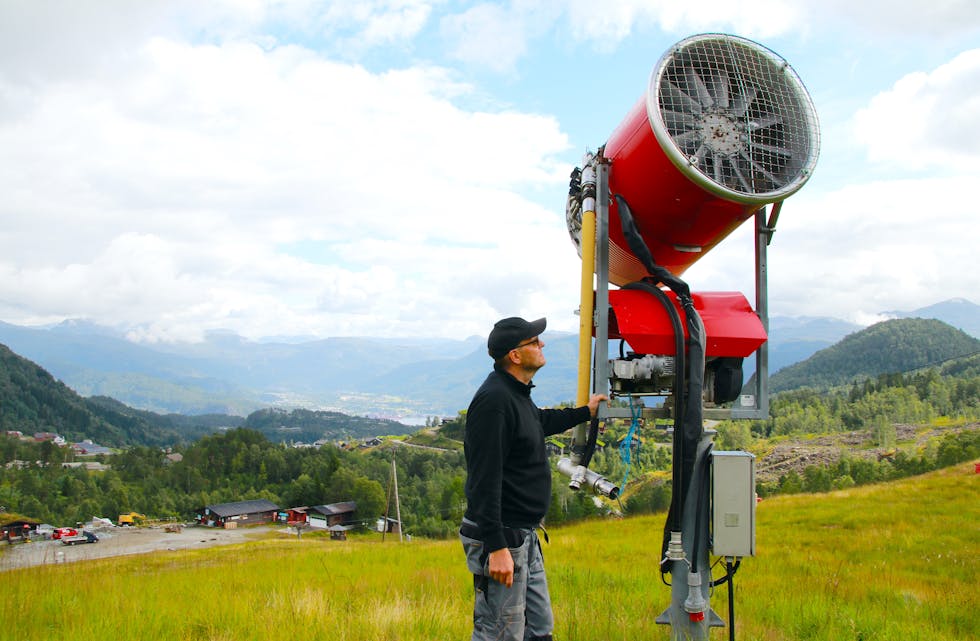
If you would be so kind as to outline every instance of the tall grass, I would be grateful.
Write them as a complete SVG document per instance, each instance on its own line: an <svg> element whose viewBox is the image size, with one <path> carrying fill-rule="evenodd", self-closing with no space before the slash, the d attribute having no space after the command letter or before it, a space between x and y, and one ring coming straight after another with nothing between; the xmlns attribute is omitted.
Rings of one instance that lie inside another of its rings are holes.
<svg viewBox="0 0 980 641"><path fill-rule="evenodd" d="M472 590L458 543L451 541L380 542L361 540L338 542L306 537L300 540L272 539L204 550L168 552L14 570L1 573L0 640L81 639L228 640L318 638L345 641L468 639ZM738 639L842 641L901 640L957 641L980 638L977 615L980 544L978 501L980 481L971 464L896 482L819 495L799 495L768 499L758 505L757 557L744 560L736 579L736 635ZM669 604L670 592L657 573L663 519L662 515L583 523L554 530L545 551L557 623L556 638L565 641L596 641L668 639L669 630L653 621ZM727 620L726 588L718 588L711 601L715 610ZM727 630L714 630L712 638L727 639Z"/></svg>

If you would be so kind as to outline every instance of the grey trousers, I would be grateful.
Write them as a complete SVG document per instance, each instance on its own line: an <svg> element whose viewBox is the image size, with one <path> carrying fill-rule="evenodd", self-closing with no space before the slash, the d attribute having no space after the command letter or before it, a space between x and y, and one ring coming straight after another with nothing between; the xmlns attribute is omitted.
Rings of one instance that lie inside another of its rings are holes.
<svg viewBox="0 0 980 641"><path fill-rule="evenodd" d="M489 577L487 556L481 541L460 534L468 568L474 579L475 594L472 641L551 641L554 622L540 542L534 529L521 530L525 535L521 547L509 548L515 565L513 586L509 588Z"/></svg>

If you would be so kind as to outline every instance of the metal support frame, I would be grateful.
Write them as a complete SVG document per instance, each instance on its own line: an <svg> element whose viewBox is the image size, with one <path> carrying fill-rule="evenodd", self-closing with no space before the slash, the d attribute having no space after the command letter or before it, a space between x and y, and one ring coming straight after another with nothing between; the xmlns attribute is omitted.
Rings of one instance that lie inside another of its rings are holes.
<svg viewBox="0 0 980 641"><path fill-rule="evenodd" d="M702 486L703 476L696 474L691 483L682 513L682 532L671 533L672 546L675 534L679 556L671 557L672 586L670 607L655 620L671 627L671 638L677 640L708 640L710 628L725 625L710 606L711 569L707 562L708 538L708 504L697 499L709 489ZM610 196L609 185L610 163L600 153L595 158L596 199L595 270L596 279L593 318L594 336L591 391L595 393L609 393L609 252ZM732 408L702 408L703 419L764 419L768 417L768 346L766 341L756 351L755 394L741 396ZM755 214L755 294L756 312L768 334L767 249L781 205L776 203L767 222L765 207L760 207ZM631 417L631 410L602 404L598 412L601 419ZM645 418L671 418L674 404L666 403L662 408L643 408L642 413ZM706 457L710 451L714 434L713 430L703 430L698 445L699 456ZM700 549L693 549L696 540Z"/></svg>
<svg viewBox="0 0 980 641"><path fill-rule="evenodd" d="M592 385L592 393L609 394L608 322L609 318L609 179L610 163L599 154L596 158L596 283L594 317L595 336ZM730 408L703 408L704 418L713 420L744 419L765 420L769 414L768 369L768 340L755 351L756 371L754 379L754 394L741 396ZM771 215L767 223L765 206L760 208L755 215L755 309L767 334L769 329L768 310L767 250L782 203L778 202L773 206ZM616 408L603 404L599 411L599 418L628 418L632 416L629 408ZM671 407L643 408L643 418L671 418Z"/></svg>
<svg viewBox="0 0 980 641"><path fill-rule="evenodd" d="M594 315L595 336L592 387L593 393L608 394L609 378L608 346L609 286L609 206L610 202L609 185L610 164L600 153L596 158L596 264L595 268L596 280ZM600 407L600 418L606 417L611 409L606 403Z"/></svg>

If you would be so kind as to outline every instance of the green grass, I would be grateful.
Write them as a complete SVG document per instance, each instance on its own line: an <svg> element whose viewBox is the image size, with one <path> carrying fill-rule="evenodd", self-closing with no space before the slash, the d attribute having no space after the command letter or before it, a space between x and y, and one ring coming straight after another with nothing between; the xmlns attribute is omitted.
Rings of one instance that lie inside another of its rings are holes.
<svg viewBox="0 0 980 641"><path fill-rule="evenodd" d="M468 639L472 589L458 544L453 541L331 541L305 536L299 540L270 539L204 550L170 552L14 570L0 574L4 586L0 609L0 640L85 639L251 640L278 638L320 638L343 641ZM980 480L971 463L910 479L819 495L780 496L758 505L757 557L744 560L736 578L736 638L743 640L961 641L980 637L977 590L980 585L980 530L977 523ZM587 522L554 530L545 551L560 641L596 641L669 639L669 630L652 622L671 599L657 572L664 515ZM727 620L727 589L718 587L711 601L715 610ZM727 639L727 629L714 629L712 639Z"/></svg>

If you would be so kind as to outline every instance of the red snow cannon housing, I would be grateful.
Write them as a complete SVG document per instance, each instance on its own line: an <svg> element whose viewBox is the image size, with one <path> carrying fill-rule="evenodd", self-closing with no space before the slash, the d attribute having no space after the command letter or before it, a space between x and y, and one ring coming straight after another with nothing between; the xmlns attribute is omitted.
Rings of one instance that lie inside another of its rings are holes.
<svg viewBox="0 0 980 641"><path fill-rule="evenodd" d="M818 124L812 101L798 76L781 57L757 43L731 35L709 33L685 39L666 52L653 71L647 91L608 140L600 154L609 162L609 283L621 286L644 279L648 272L630 250L622 232L615 196L623 197L630 209L636 227L657 263L678 276L765 205L780 202L806 183L816 163L819 146ZM740 293L704 293L693 297L705 323L708 356L748 356L767 339L761 322ZM610 303L617 325L609 335L623 337L637 353L673 354L673 329L659 303L636 291L610 291Z"/></svg>

